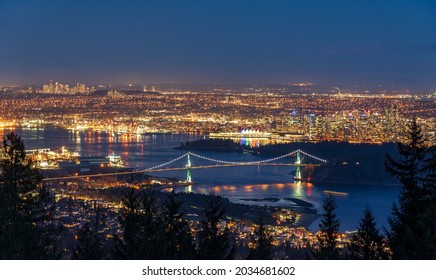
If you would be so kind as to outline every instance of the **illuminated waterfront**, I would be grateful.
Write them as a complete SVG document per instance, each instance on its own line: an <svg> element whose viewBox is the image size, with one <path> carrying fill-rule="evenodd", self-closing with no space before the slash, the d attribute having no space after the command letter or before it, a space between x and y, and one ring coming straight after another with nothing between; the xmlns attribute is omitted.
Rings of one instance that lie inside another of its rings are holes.
<svg viewBox="0 0 436 280"><path fill-rule="evenodd" d="M355 216L361 216L363 210L368 204L372 209L379 225L386 225L386 219L390 212L392 202L397 198L398 186L384 185L372 185L356 183L352 184L323 184L293 183L290 166L250 167L234 168L220 168L192 170L192 178L195 184L192 188L192 192L207 193L213 191L219 195L225 196L236 202L249 204L288 205L292 203L285 198L298 198L313 203L316 209L320 210L322 201L326 195L325 191L330 191L348 194L343 196L337 196L338 207L337 211L342 223L341 230L352 230L356 227L358 222ZM76 151L83 156L96 155L105 156L113 152L121 156L128 167L139 168L145 168L165 162L181 155L184 151L171 149L183 142L190 141L203 137L197 134L162 134L138 136L134 135L114 135L102 132L73 132L48 126L43 130L16 130L24 139L27 149L44 148L58 149L63 146L72 151ZM206 152L202 151L202 155L229 161L242 161L259 160L259 158L250 154ZM156 174L152 175L182 179L186 177L186 171L175 171ZM314 222L310 228L316 228L318 222ZM258 201L266 198L273 198L268 201Z"/></svg>
<svg viewBox="0 0 436 280"><path fill-rule="evenodd" d="M403 128L410 115L416 114L430 142L434 143L436 130L433 111L435 99L435 94L413 96L396 93L388 95L383 94L337 93L337 89L328 88L312 93L300 92L301 88L293 86L283 88L279 86L254 88L235 87L183 91L175 89L147 92L132 88L128 89L105 87L96 92L82 84L75 87L74 92L81 88L79 93L54 94L63 84L59 84L57 89L52 85L51 90L42 88L42 92L19 88L5 88L3 96L0 100L0 127L18 126L31 128L47 124L51 124L74 131L106 131L113 134L174 133L209 133L213 137L221 137L242 139L249 138L252 142L275 141L343 141L353 143L385 143L405 139ZM71 89L65 86L64 90Z"/></svg>

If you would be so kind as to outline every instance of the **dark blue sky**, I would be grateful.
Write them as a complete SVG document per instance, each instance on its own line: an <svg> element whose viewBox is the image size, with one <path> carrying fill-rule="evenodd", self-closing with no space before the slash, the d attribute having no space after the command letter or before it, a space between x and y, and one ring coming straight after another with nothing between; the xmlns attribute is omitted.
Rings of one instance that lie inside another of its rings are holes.
<svg viewBox="0 0 436 280"><path fill-rule="evenodd" d="M76 81L93 82L130 82L135 83L158 82L211 83L274 83L307 81L326 84L361 85L396 84L406 87L436 88L436 0L415 0L309 1L277 1L233 0L207 1L203 0L153 1L83 1L79 0L63 1L42 1L0 0L0 82L19 82L56 80L68 82Z"/></svg>

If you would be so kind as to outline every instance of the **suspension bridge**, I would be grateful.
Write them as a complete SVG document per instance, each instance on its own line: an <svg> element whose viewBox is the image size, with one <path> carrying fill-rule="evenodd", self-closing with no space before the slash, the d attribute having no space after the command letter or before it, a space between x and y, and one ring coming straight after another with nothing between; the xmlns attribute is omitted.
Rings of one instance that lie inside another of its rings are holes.
<svg viewBox="0 0 436 280"><path fill-rule="evenodd" d="M186 183L192 183L191 172L192 169L220 168L231 167L254 166L292 166L296 168L294 178L297 182L303 180L302 175L302 168L309 166L318 166L322 163L326 163L328 161L298 149L292 152L276 157L268 159L256 161L228 161L206 157L192 152L188 152L178 157L171 160L155 166L139 170L95 174L59 177L52 177L44 178L43 181L67 180L72 179L89 178L109 176L113 176L134 174L162 172L171 171L186 170ZM192 165L192 158L196 158L209 163L211 164L197 165ZM287 157L295 157L295 161L288 163L276 162ZM303 163L303 158L306 156L314 160L318 163ZM174 166L175 163L180 161L183 159L187 160L185 164L181 166Z"/></svg>

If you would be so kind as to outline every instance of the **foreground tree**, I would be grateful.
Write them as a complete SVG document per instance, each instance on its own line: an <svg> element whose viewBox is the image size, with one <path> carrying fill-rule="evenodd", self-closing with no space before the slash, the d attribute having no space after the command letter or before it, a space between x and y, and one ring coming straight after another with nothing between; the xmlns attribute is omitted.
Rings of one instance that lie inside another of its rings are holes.
<svg viewBox="0 0 436 280"><path fill-rule="evenodd" d="M221 204L221 197L211 194L209 197L208 202L204 210L204 218L201 222L201 227L198 235L199 239L199 244L198 255L200 259L210 259L217 260L226 258L229 247L229 233L227 228L223 231L219 229L220 220L224 217L224 211Z"/></svg>
<svg viewBox="0 0 436 280"><path fill-rule="evenodd" d="M427 149L425 143L425 138L421 128L417 123L416 118L412 118L407 127L407 141L404 143L397 143L399 158L395 158L388 154L385 162L386 170L392 175L398 179L402 186L398 202L393 204L392 213L388 220L390 228L387 232L390 247L392 251L392 258L397 259L428 259L435 258L435 233L436 213L435 209L436 205L435 186L434 148Z"/></svg>
<svg viewBox="0 0 436 280"><path fill-rule="evenodd" d="M273 246L272 243L272 237L269 233L266 227L264 220L264 216L260 215L258 218L257 225L256 224L253 236L251 240L252 246L248 259L269 260L273 258L272 253Z"/></svg>
<svg viewBox="0 0 436 280"><path fill-rule="evenodd" d="M426 201L428 206L426 210L424 215L427 216L428 224L429 230L428 228L429 235L428 239L429 245L429 255L431 253L431 259L436 259L436 145L435 145L428 148L427 152L427 156L423 164L423 171L425 175L423 183L424 195Z"/></svg>
<svg viewBox="0 0 436 280"><path fill-rule="evenodd" d="M73 255L73 259L80 260L99 260L104 259L105 255L103 249L102 240L96 231L96 228L92 229L90 223L86 223L80 230L78 234L78 243L76 247L76 250Z"/></svg>
<svg viewBox="0 0 436 280"><path fill-rule="evenodd" d="M182 203L177 200L177 195L173 192L168 195L167 201L164 206L163 215L164 229L167 246L166 245L165 259L195 259L195 252L190 227L187 221L184 217L184 213L180 212Z"/></svg>
<svg viewBox="0 0 436 280"><path fill-rule="evenodd" d="M318 241L318 248L312 252L314 257L317 259L331 260L335 260L340 258L340 251L338 247L337 237L340 223L335 213L336 207L336 202L334 196L329 196L324 200L323 205L324 212L319 226Z"/></svg>
<svg viewBox="0 0 436 280"><path fill-rule="evenodd" d="M371 211L369 208L364 210L364 214L357 229L357 233L351 238L351 242L348 248L350 252L350 258L353 259L374 260L387 259L388 256L384 248L383 239L378 230Z"/></svg>
<svg viewBox="0 0 436 280"><path fill-rule="evenodd" d="M164 239L165 237L163 225L155 193L152 191L147 190L139 192L131 188L123 198L124 212L121 218L121 222L124 231L123 236L123 241L118 240L114 255L118 258L134 260L141 259L164 259L167 244Z"/></svg>
<svg viewBox="0 0 436 280"><path fill-rule="evenodd" d="M18 135L13 132L5 136L2 147L0 151L0 259L38 259L53 258L58 255L54 241L55 237L53 233L54 228L51 219L54 205L52 197L45 188L42 183L42 176L37 169L32 167L33 163L26 158L25 147L23 142Z"/></svg>

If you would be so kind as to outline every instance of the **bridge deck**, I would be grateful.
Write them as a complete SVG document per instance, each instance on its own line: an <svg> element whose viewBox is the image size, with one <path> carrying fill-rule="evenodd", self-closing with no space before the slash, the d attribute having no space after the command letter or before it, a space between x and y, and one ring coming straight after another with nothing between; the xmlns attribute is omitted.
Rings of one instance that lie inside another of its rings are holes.
<svg viewBox="0 0 436 280"><path fill-rule="evenodd" d="M170 171L174 171L187 170L187 167L173 167L169 168L146 170L142 170L128 171L107 173L95 174L84 175L72 176L58 177L44 178L43 181L67 180L74 179L88 178L110 176L125 175L145 173L150 173ZM202 169L215 168L232 167L257 166L300 166L304 167L309 166L320 166L320 164L295 164L273 163L269 163L265 164L222 164L202 166L192 166L188 169Z"/></svg>

